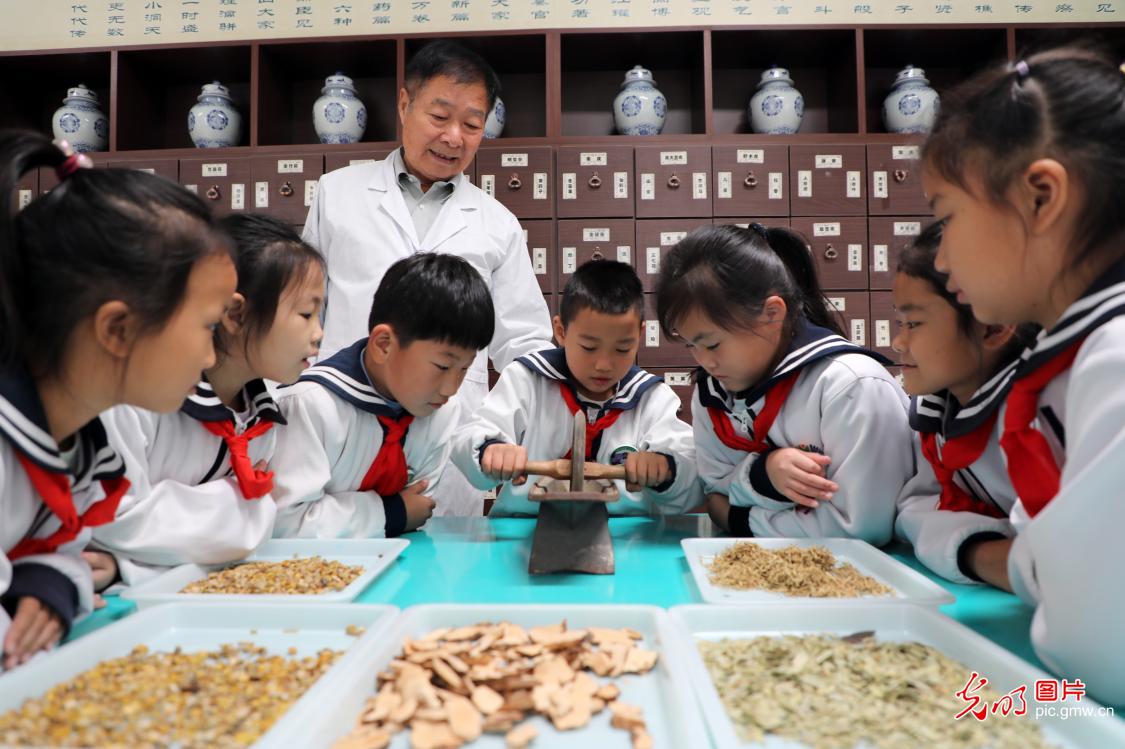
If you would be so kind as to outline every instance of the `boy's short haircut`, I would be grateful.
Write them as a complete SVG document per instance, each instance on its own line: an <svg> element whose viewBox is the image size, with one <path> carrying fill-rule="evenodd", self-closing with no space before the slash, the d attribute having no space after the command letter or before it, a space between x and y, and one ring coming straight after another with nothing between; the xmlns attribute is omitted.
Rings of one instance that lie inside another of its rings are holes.
<svg viewBox="0 0 1125 749"><path fill-rule="evenodd" d="M480 275L469 263L460 257L441 253L418 253L396 262L388 269L374 295L368 323L368 331L380 324L388 324L393 328L401 346L405 348L417 340L437 341L472 350L485 349L494 335L495 313L489 289Z"/></svg>
<svg viewBox="0 0 1125 749"><path fill-rule="evenodd" d="M643 288L635 270L628 264L611 260L593 260L583 264L573 273L565 286L560 304L559 314L564 327L570 324L581 310L588 309L607 315L619 315L634 311L643 319L644 311Z"/></svg>

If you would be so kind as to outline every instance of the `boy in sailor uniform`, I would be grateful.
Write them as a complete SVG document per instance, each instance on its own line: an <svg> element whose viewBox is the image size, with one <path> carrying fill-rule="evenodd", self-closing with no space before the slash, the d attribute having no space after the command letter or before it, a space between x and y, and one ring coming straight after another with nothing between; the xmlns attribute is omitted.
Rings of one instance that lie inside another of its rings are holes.
<svg viewBox="0 0 1125 749"><path fill-rule="evenodd" d="M369 318L370 334L306 371L295 385L281 390L278 401L288 426L279 433L272 466L275 472L274 497L279 508L273 536L320 538L351 537L391 537L419 528L443 501L440 473L448 460L452 433L458 421L456 401L451 402L479 351L488 345L494 332L494 309L487 285L467 261L448 254L419 253L392 264L375 293Z"/></svg>
<svg viewBox="0 0 1125 749"><path fill-rule="evenodd" d="M612 515L679 514L700 504L702 498L696 471L691 428L677 417L679 399L661 379L633 365L640 340L643 309L643 290L634 270L626 264L605 260L589 262L578 268L567 283L553 328L560 347L528 354L505 369L473 420L454 435L453 460L475 486L484 490L504 482L490 515L536 515L539 505L527 499L531 484L523 472L527 461L565 458L570 448L574 414L582 410L587 416L586 456L572 457L605 464L624 464L627 480L617 484L622 499L606 507Z"/></svg>

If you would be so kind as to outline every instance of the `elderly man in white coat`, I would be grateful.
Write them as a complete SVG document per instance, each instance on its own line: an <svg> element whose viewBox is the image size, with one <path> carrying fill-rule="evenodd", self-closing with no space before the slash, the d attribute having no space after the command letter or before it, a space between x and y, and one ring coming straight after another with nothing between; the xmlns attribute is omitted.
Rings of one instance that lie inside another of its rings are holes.
<svg viewBox="0 0 1125 749"><path fill-rule="evenodd" d="M498 372L519 356L552 345L548 311L533 273L521 225L512 213L465 178L462 171L473 161L482 138L485 120L499 92L499 80L492 68L477 54L453 42L441 40L421 48L407 66L404 88L399 92L398 110L403 129L402 146L381 162L351 166L334 171L321 179L305 224L304 239L325 254L328 272L322 359L368 335L367 319L374 292L390 264L414 253L428 251L455 254L467 260L486 279L494 298L497 330L487 353ZM435 515L472 515L482 513L482 497L450 463L441 483L443 496L435 496ZM464 420L471 417L488 392L486 358L483 351L473 364L458 395Z"/></svg>

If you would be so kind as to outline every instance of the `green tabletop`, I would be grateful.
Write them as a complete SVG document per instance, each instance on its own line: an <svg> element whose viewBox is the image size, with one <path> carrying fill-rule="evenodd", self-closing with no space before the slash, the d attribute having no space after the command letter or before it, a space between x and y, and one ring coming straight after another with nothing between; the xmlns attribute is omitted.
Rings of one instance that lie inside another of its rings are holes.
<svg viewBox="0 0 1125 749"><path fill-rule="evenodd" d="M359 597L360 602L390 603L402 608L423 603L640 603L668 607L679 604L701 602L680 546L680 539L717 535L707 515L666 518L613 518L610 522L616 557L616 574L603 576L575 574L529 577L527 567L534 520L518 518L434 518L420 531L405 535L411 542L400 558ZM1032 610L1013 595L985 586L957 585L935 576L917 562L908 546L892 545L888 553L940 583L957 597L956 602L940 608L942 612L1042 669L1030 645L1029 632ZM134 605L115 596L107 596L107 606L73 627L71 638L79 637L131 613Z"/></svg>

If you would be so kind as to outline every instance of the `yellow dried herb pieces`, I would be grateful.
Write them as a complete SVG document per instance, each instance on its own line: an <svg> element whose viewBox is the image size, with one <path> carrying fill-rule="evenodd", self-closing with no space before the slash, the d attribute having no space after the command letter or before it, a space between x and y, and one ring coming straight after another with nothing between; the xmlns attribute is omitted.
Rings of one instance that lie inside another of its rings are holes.
<svg viewBox="0 0 1125 749"><path fill-rule="evenodd" d="M225 645L218 651L149 653L145 646L137 646L130 655L106 661L53 688L40 698L27 700L22 707L0 716L0 745L128 747L142 749L176 746L182 749L230 749L249 746L259 739L339 657L339 651L323 650L314 656L295 658L268 654L264 648L248 643Z"/></svg>
<svg viewBox="0 0 1125 749"><path fill-rule="evenodd" d="M363 573L363 566L350 566L334 560L326 560L318 556L275 562L258 561L242 563L210 574L204 579L190 584L180 592L188 594L319 594L343 590Z"/></svg>
<svg viewBox="0 0 1125 749"><path fill-rule="evenodd" d="M821 546L805 548L794 546L771 550L749 541L732 545L716 556L707 567L711 583L717 586L739 590L759 589L800 597L832 597L841 598L874 595L880 596L893 595L893 590L874 579L863 574L850 564L839 564L833 554Z"/></svg>

